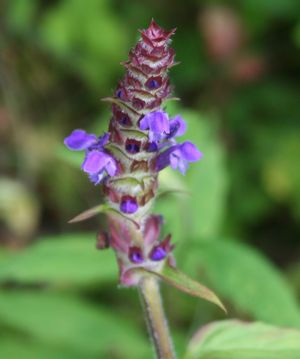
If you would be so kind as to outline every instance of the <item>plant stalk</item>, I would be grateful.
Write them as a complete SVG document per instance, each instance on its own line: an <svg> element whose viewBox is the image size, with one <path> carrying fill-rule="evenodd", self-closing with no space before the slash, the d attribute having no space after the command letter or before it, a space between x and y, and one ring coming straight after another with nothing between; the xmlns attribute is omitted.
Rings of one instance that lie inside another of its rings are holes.
<svg viewBox="0 0 300 359"><path fill-rule="evenodd" d="M176 355L174 351L173 345L164 311L160 293L159 284L157 279L149 276L145 276L141 281L139 285L139 290L143 305L147 324L149 333L152 340L155 351L158 359L176 359Z"/></svg>

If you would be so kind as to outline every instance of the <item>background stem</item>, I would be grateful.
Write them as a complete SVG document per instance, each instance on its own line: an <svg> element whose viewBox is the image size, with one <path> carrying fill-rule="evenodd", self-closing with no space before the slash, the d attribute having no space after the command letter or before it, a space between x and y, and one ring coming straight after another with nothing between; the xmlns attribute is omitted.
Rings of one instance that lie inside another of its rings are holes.
<svg viewBox="0 0 300 359"><path fill-rule="evenodd" d="M168 326L163 307L160 293L158 280L154 277L146 276L141 281L139 285L139 289L140 295L142 300L148 328L158 359L175 359L176 357L173 347L172 339L171 339Z"/></svg>

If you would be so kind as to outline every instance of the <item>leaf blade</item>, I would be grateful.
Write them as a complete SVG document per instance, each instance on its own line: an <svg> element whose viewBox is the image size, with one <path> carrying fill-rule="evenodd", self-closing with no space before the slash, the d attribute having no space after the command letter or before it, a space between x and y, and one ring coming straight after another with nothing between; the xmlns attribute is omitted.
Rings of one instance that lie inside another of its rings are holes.
<svg viewBox="0 0 300 359"><path fill-rule="evenodd" d="M108 353L112 353L112 356L137 359L148 355L148 345L141 333L127 320L121 318L117 315L106 308L99 305L95 306L86 301L70 295L56 293L43 291L0 291L0 318L1 322L26 333L48 345L60 345L78 352L83 352L87 355L81 357L90 357L97 354L101 357L107 357ZM118 347L114 344L118 338Z"/></svg>
<svg viewBox="0 0 300 359"><path fill-rule="evenodd" d="M185 359L273 359L300 359L300 331L292 329L285 329L276 327L259 322L251 323L247 323L236 320L224 320L226 321L215 322L207 325L200 329L193 337L189 343Z"/></svg>
<svg viewBox="0 0 300 359"><path fill-rule="evenodd" d="M225 307L215 293L208 288L194 280L189 277L177 269L171 266L165 265L161 272L157 272L146 269L145 270L149 273L158 277L169 284L186 293L192 296L204 299L219 306L225 313L227 312Z"/></svg>
<svg viewBox="0 0 300 359"><path fill-rule="evenodd" d="M300 328L300 312L298 304L294 294L282 274L260 253L245 244L230 240L222 240L200 241L189 247L187 257L182 259L181 265L187 273L194 275L200 271L205 274L205 277L211 285L215 286L223 297L231 301L237 309L252 315L255 319L265 321L271 324L280 325L288 325Z"/></svg>
<svg viewBox="0 0 300 359"><path fill-rule="evenodd" d="M4 283L7 281L12 281L28 283L48 283L52 285L65 286L86 286L95 283L106 283L117 279L117 267L114 255L112 251L99 251L95 249L95 238L94 234L86 233L79 233L66 235L42 237L29 247L21 251L13 252L5 252L5 255L0 257L0 283Z"/></svg>

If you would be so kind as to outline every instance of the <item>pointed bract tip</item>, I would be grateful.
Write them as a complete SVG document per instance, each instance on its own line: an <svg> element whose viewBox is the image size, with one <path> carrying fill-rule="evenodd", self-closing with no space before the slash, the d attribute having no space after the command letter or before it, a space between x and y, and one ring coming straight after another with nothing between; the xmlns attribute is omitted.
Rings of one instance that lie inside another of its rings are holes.
<svg viewBox="0 0 300 359"><path fill-rule="evenodd" d="M175 33L176 29L177 28L174 28L169 31L164 30L163 28L159 26L153 18L152 19L148 28L147 29L139 30L143 37L145 37L149 40L154 44L157 43L157 45L167 41Z"/></svg>

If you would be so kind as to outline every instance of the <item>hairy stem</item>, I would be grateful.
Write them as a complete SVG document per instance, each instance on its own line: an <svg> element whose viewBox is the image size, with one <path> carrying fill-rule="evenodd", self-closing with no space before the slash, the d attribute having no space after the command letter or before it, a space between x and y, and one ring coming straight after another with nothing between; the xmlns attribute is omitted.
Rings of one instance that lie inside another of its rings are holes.
<svg viewBox="0 0 300 359"><path fill-rule="evenodd" d="M159 284L157 279L149 276L142 279L139 285L139 289L141 298L143 303L145 315L148 327L149 333L153 343L158 359L175 359L176 357L173 346L164 312L159 288Z"/></svg>

